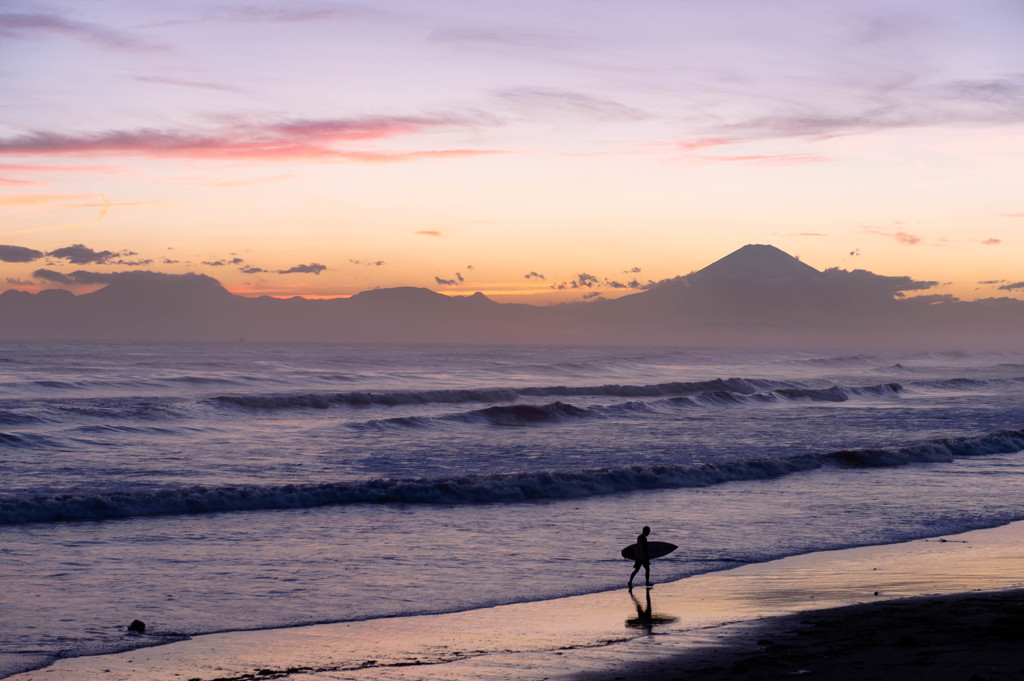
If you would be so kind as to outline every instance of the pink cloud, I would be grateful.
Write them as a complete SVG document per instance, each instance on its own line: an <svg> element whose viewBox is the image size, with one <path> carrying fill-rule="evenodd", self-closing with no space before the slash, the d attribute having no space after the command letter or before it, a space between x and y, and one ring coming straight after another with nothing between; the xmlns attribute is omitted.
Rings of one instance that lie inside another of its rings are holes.
<svg viewBox="0 0 1024 681"><path fill-rule="evenodd" d="M711 162L739 162L758 163L776 165L800 165L804 164L828 162L833 159L811 154L779 154L775 155L751 155L729 156L701 156L699 160Z"/></svg>
<svg viewBox="0 0 1024 681"><path fill-rule="evenodd" d="M239 124L214 132L141 129L81 135L40 132L0 140L0 155L140 155L158 158L227 159L315 159L373 162L466 156L499 153L492 150L449 149L414 151L389 151L337 148L355 143L384 140L433 130L470 125L470 121L455 117L420 118L414 117L374 117L359 119L294 120L264 125Z"/></svg>
<svg viewBox="0 0 1024 681"><path fill-rule="evenodd" d="M669 143L679 150L689 152L707 148L735 144L734 140L724 139L704 139L700 140L682 140Z"/></svg>
<svg viewBox="0 0 1024 681"><path fill-rule="evenodd" d="M417 235L421 235L435 237L442 237L442 232L435 230L420 230L416 232Z"/></svg>
<svg viewBox="0 0 1024 681"><path fill-rule="evenodd" d="M68 166L61 165L51 166L46 166L27 164L0 164L0 172L35 173L39 172L46 173L78 172L99 173L115 173L126 172L122 169L114 166L100 165Z"/></svg>
<svg viewBox="0 0 1024 681"><path fill-rule="evenodd" d="M915 245L921 242L921 238L915 235L902 231L892 232L871 228L864 227L864 231L869 233L887 237L895 240L900 243L907 245Z"/></svg>

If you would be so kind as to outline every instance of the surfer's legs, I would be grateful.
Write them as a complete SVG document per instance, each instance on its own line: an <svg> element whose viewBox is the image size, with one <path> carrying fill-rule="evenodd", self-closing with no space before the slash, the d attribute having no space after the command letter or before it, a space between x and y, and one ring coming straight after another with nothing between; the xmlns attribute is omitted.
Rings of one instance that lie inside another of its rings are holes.
<svg viewBox="0 0 1024 681"><path fill-rule="evenodd" d="M632 588L632 583L634 578L638 572L643 563L639 561L634 562L634 567L629 579L628 584L629 588Z"/></svg>
<svg viewBox="0 0 1024 681"><path fill-rule="evenodd" d="M645 571L645 582L647 586L651 586L650 577L650 565L649 561L636 561L634 564L634 568L629 578L628 585L631 589L634 577L636 576L642 566Z"/></svg>

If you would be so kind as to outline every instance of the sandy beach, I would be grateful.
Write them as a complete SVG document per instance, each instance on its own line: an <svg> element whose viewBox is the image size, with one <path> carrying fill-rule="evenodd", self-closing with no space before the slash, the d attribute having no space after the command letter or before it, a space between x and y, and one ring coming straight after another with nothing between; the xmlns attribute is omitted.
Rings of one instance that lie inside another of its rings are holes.
<svg viewBox="0 0 1024 681"><path fill-rule="evenodd" d="M738 635L732 643L709 655L707 650L697 650L662 663L654 678L735 681L750 679L779 679L805 676L833 681L890 680L924 678L933 681L976 681L1024 678L1024 589L1011 590L913 598L818 611L765 620ZM603 680L607 675L594 675Z"/></svg>
<svg viewBox="0 0 1024 681"><path fill-rule="evenodd" d="M935 679L1007 678L1020 673L1024 660L1019 654L1024 591L1024 522L1002 527L906 543L809 554L702 575L645 589L625 590L443 614L201 636L176 643L118 654L64 659L46 668L10 677L16 681L68 679L84 681L214 679L600 679L635 678L766 679L808 674L823 678L897 678L924 673Z"/></svg>

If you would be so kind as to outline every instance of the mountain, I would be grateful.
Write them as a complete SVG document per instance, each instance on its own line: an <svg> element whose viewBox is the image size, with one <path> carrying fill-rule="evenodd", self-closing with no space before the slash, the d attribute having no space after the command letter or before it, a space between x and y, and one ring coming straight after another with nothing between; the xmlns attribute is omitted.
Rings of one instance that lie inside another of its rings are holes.
<svg viewBox="0 0 1024 681"><path fill-rule="evenodd" d="M609 300L548 306L498 303L479 293L467 296L446 296L425 288L403 287L365 291L346 299L327 300L248 298L229 293L216 279L200 274L172 275L139 271L103 275L110 282L101 290L78 296L57 289L33 294L10 290L0 294L0 339L37 339L233 340L561 344L644 344L819 347L947 349L953 347L1017 348L1024 333L1024 302L1008 298L963 302L932 296L905 298L905 292L926 290L937 284L857 270L818 270L770 245L747 245L691 274L659 282L649 290Z"/></svg>
<svg viewBox="0 0 1024 681"><path fill-rule="evenodd" d="M746 245L689 276L715 282L726 282L740 280L776 281L789 279L794 280L811 280L821 274L819 271L777 248L769 245Z"/></svg>

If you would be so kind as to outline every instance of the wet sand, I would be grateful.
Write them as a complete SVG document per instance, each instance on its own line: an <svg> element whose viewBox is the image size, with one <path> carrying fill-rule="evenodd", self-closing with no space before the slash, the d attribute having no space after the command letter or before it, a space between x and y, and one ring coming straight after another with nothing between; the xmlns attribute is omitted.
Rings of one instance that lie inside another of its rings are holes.
<svg viewBox="0 0 1024 681"><path fill-rule="evenodd" d="M763 621L738 633L733 641L709 655L707 649L661 661L658 671L647 678L704 681L733 681L810 678L844 681L927 679L931 681L974 681L1024 679L1024 589L916 598L813 612ZM580 679L609 679L608 674L582 675ZM630 670L623 670L610 678L631 678Z"/></svg>
<svg viewBox="0 0 1024 681"><path fill-rule="evenodd" d="M1020 621L1024 584L1024 522L937 539L798 556L657 585L653 590L625 590L446 614L199 636L173 644L110 655L61 660L46 668L11 677L17 681L167 680L332 679L575 679L590 681L637 678L664 679L769 679L808 676L831 679L975 679L1023 678L1024 658Z"/></svg>

